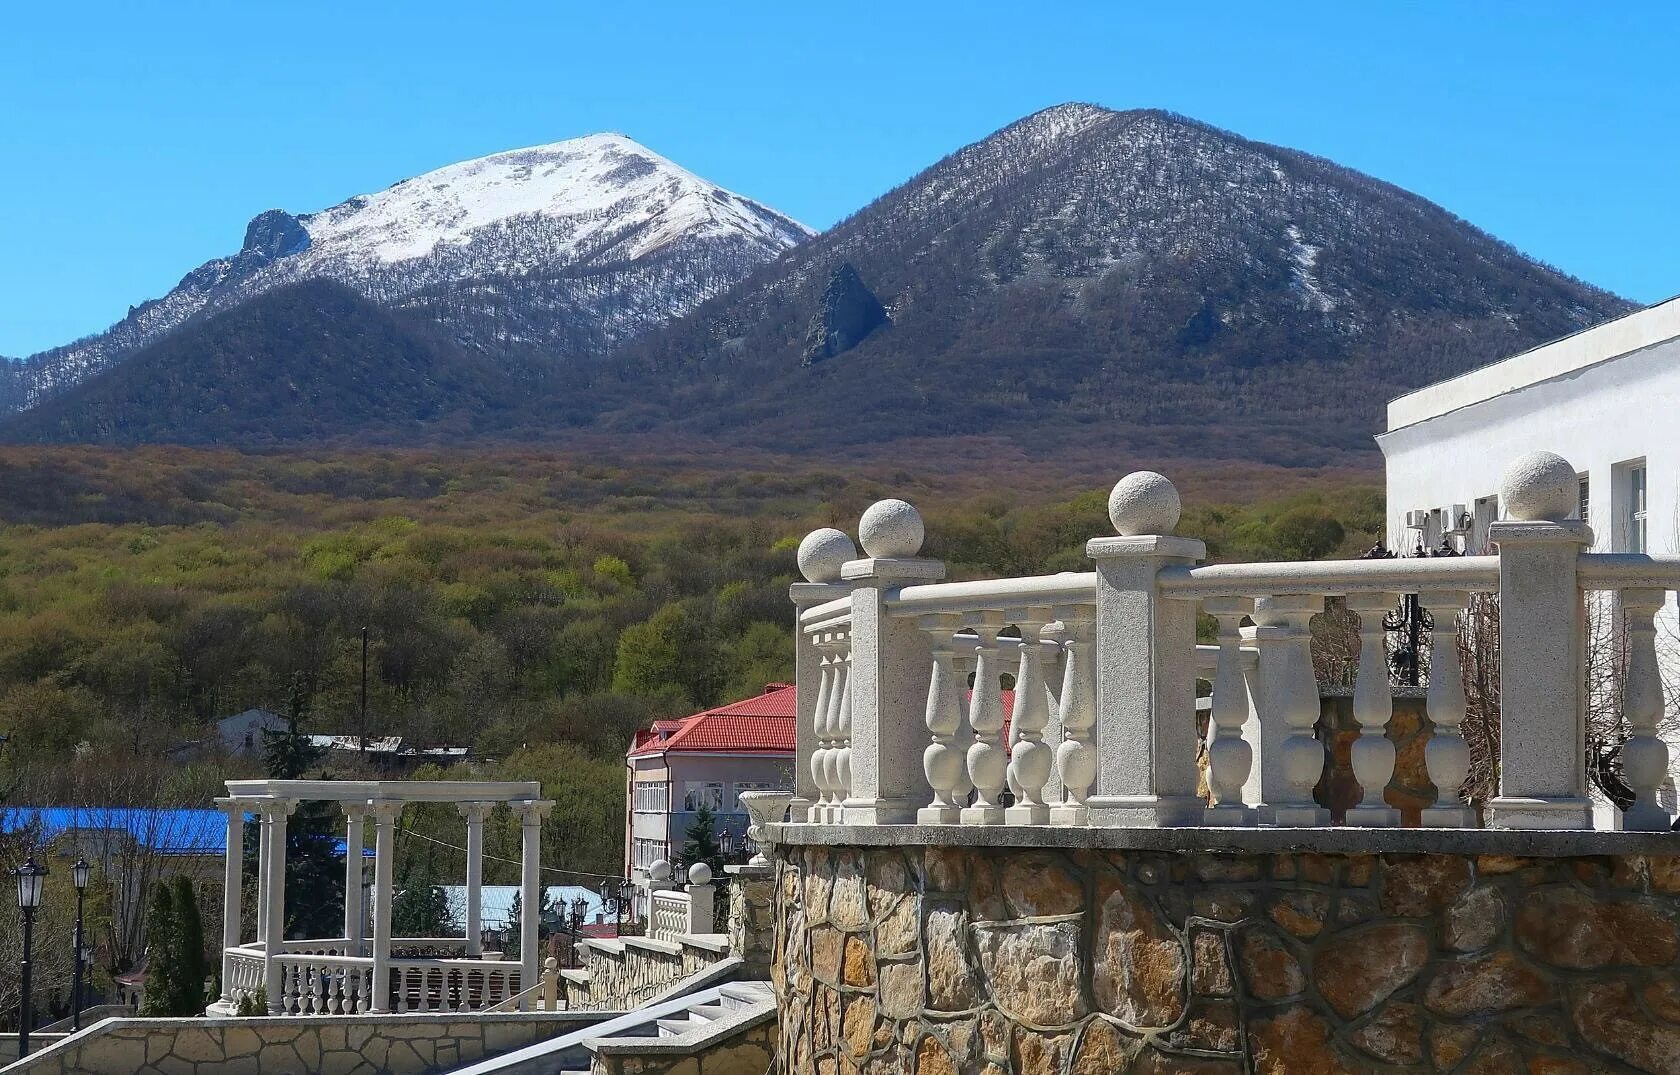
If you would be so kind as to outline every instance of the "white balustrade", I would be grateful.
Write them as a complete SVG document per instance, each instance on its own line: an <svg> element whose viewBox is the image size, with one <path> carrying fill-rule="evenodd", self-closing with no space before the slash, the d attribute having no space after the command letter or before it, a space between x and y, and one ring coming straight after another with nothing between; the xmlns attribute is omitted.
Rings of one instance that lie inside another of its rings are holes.
<svg viewBox="0 0 1680 1075"><path fill-rule="evenodd" d="M810 760L799 819L828 824L1109 825L1328 825L1332 818L1318 798L1329 755L1318 726L1323 703L1314 668L1312 623L1327 598L1344 598L1361 623L1349 762L1359 790L1341 823L1372 828L1398 825L1401 814L1385 800L1397 766L1385 616L1408 593L1432 617L1424 762L1438 799L1421 812L1424 825L1462 827L1481 823L1464 794L1470 766L1457 620L1471 593L1498 593L1501 681L1507 711L1497 759L1500 795L1488 804L1490 824L1512 827L1579 827L1588 823L1579 693L1584 642L1578 612L1586 590L1615 591L1626 620L1625 741L1618 746L1619 772L1635 799L1622 820L1629 829L1662 830L1673 820L1658 798L1669 785L1669 749L1658 729L1666 711L1656 624L1670 593L1680 588L1680 558L1585 553L1586 529L1563 516L1562 494L1529 495L1537 483L1564 488L1562 460L1514 467L1508 519L1493 524L1495 555L1203 566L1201 543L1172 535L1178 519L1177 493L1160 475L1130 475L1109 500L1117 537L1094 538L1088 549L1097 571L945 584L942 564L918 557L922 536L919 516L903 502L882 502L866 515L865 556L851 561L849 538L825 530L806 541L834 552L798 586L802 693L813 709L799 735ZM1197 793L1196 680L1211 681L1204 799ZM656 900L654 929L685 929L674 901ZM1216 622L1215 646L1195 646L1194 613L1200 608ZM1014 674L1014 700L1006 723L1000 678Z"/></svg>
<svg viewBox="0 0 1680 1075"><path fill-rule="evenodd" d="M373 959L308 953L278 955L275 960L280 966L281 993L278 1008L280 1014L300 1015L353 1014L368 1011L372 1005Z"/></svg>
<svg viewBox="0 0 1680 1075"><path fill-rule="evenodd" d="M521 963L493 960L448 959L444 960L391 960L391 1010L398 1012L456 1012L479 1011L498 1006L521 993Z"/></svg>

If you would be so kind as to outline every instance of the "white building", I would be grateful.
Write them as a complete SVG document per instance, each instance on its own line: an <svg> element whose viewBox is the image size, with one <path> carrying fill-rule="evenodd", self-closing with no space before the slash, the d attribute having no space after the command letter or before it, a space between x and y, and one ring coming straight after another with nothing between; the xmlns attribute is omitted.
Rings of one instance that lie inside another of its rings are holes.
<svg viewBox="0 0 1680 1075"><path fill-rule="evenodd" d="M1595 552L1680 554L1680 298L1675 298L1399 397L1388 405L1388 430L1376 438L1385 457L1390 546L1405 556L1420 544L1433 550L1445 539L1460 553L1486 552L1487 525L1502 516L1497 490L1506 465L1526 452L1541 450L1559 454L1576 467L1579 483L1577 516L1589 523ZM1658 620L1667 680L1672 684L1680 672L1680 634L1672 599ZM1672 706L1664 732L1673 758L1680 761L1680 730ZM1674 809L1673 782L1660 794L1666 808Z"/></svg>

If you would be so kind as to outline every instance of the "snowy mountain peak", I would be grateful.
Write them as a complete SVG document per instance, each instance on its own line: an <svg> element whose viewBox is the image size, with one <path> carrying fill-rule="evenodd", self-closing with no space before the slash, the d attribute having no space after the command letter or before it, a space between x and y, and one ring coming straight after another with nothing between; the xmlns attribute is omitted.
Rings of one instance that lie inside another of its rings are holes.
<svg viewBox="0 0 1680 1075"><path fill-rule="evenodd" d="M239 252L194 268L167 296L139 304L107 332L30 358L7 368L0 384L0 412L27 408L127 358L130 354L187 323L288 283L318 279L337 281L380 303L446 326L457 340L483 352L553 363L603 351L689 310L814 233L797 221L703 179L619 133L601 133L457 162L310 214L269 209L250 220Z"/></svg>
<svg viewBox="0 0 1680 1075"><path fill-rule="evenodd" d="M574 239L581 244L623 222L614 211L633 204L645 216L648 229L619 254L629 258L643 257L684 236L742 234L764 242L787 244L807 237L809 229L704 180L619 133L601 133L544 145L503 152L454 164L400 182L378 193L357 196L326 210L300 217L313 247L389 264L426 256L442 245L457 244L481 229L520 217L583 217Z"/></svg>

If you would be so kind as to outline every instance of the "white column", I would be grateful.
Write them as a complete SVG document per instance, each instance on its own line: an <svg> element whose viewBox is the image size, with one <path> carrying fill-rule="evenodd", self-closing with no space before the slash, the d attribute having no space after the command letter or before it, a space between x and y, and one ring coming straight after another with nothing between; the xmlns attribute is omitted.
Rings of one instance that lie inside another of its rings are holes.
<svg viewBox="0 0 1680 1075"><path fill-rule="evenodd" d="M1204 811L1205 824L1216 826L1246 826L1254 817L1242 797L1253 763L1254 748L1243 736L1251 705L1247 683L1242 668L1243 661L1241 620L1253 611L1253 601L1242 597L1210 597L1203 601L1203 609L1217 621L1218 655L1212 689L1208 751L1208 784L1215 804Z"/></svg>
<svg viewBox="0 0 1680 1075"><path fill-rule="evenodd" d="M1392 593L1352 594L1346 598L1348 608L1360 616L1360 650L1352 711L1361 733L1351 748L1351 764L1362 791L1362 799L1347 812L1346 822L1352 826L1391 827L1400 825L1399 811L1387 804L1384 793L1393 776L1396 754L1393 742L1387 738L1386 727L1392 717L1392 696L1386 641L1385 616L1396 604L1397 595Z"/></svg>
<svg viewBox="0 0 1680 1075"><path fill-rule="evenodd" d="M1622 591L1620 600L1627 617L1629 649L1625 691L1625 708L1630 734L1621 751L1624 778L1635 793L1635 802L1623 813L1623 828L1636 831L1668 831L1674 818L1657 802L1657 791L1668 774L1668 747L1657 731L1664 709L1662 682L1655 643L1656 631L1654 620L1666 600L1666 590L1641 588Z"/></svg>
<svg viewBox="0 0 1680 1075"><path fill-rule="evenodd" d="M1119 537L1092 539L1086 548L1097 569L1097 720L1094 739L1098 765L1095 794L1089 799L1090 823L1104 825L1162 826L1200 823L1205 803L1197 794L1195 602L1163 599L1156 578L1163 567L1192 565L1206 555L1201 541L1172 536L1181 509L1176 489L1162 475L1140 471L1121 480L1110 495L1109 514Z"/></svg>
<svg viewBox="0 0 1680 1075"><path fill-rule="evenodd" d="M1294 594L1263 597L1256 601L1254 618L1258 626L1255 637L1259 653L1260 698L1258 702L1263 738L1261 753L1268 820L1280 826L1307 827L1328 825L1330 812L1316 803L1313 793L1325 765L1324 746L1313 733L1322 708L1311 653L1310 619L1324 608L1322 596Z"/></svg>
<svg viewBox="0 0 1680 1075"><path fill-rule="evenodd" d="M257 879L256 893L258 898L256 932L256 941L263 944L267 936L269 866L271 860L269 839L270 821L267 811L262 809L259 804L257 811L257 821L259 828L258 846Z"/></svg>
<svg viewBox="0 0 1680 1075"><path fill-rule="evenodd" d="M1591 544L1591 533L1583 522L1567 519L1579 495L1577 473L1567 461L1549 453L1530 453L1511 465L1502 484L1501 501L1511 520L1492 523L1488 540L1498 547L1500 575L1500 703L1502 716L1498 796L1489 803L1489 823L1497 828L1591 828L1592 814L1585 778L1584 611L1577 576L1578 555Z"/></svg>
<svg viewBox="0 0 1680 1075"><path fill-rule="evenodd" d="M403 804L397 801L379 800L370 804L375 823L375 871L372 913L373 938L372 943L373 977L370 1011L383 1012L390 1010L390 960L394 871L394 829Z"/></svg>
<svg viewBox="0 0 1680 1075"><path fill-rule="evenodd" d="M262 809L267 819L268 869L262 903L266 905L265 930L264 978L269 1014L280 1013L282 1004L281 979L282 966L274 959L283 952L285 912L285 877L287 817L296 804L294 800L276 799L264 803Z"/></svg>
<svg viewBox="0 0 1680 1075"><path fill-rule="evenodd" d="M848 535L827 527L809 534L802 544L798 564L808 581L791 585L789 595L795 609L795 680L797 688L796 752L794 762L794 793L790 816L793 822L804 822L818 800L818 790L813 778L812 757L817 748L816 727L825 700L821 687L827 683L827 673L818 641L803 630L800 620L806 610L847 595L852 587L839 581L841 566L856 556L856 549Z"/></svg>
<svg viewBox="0 0 1680 1075"><path fill-rule="evenodd" d="M466 901L465 930L467 954L475 958L482 955L482 876L484 823L492 808L491 803L461 803L457 810L466 821Z"/></svg>
<svg viewBox="0 0 1680 1075"><path fill-rule="evenodd" d="M363 904L364 874L363 852L365 845L364 821L367 810L366 803L343 803L342 808L346 818L346 852L344 898L344 934L347 939L348 954L359 954L364 938L365 909Z"/></svg>
<svg viewBox="0 0 1680 1075"><path fill-rule="evenodd" d="M245 803L227 798L217 798L216 803L226 816L226 858L224 866L224 882L222 988L220 999L224 1002L232 1003L232 969L228 950L239 946L241 941L242 888L243 880L243 844Z"/></svg>
<svg viewBox="0 0 1680 1075"><path fill-rule="evenodd" d="M1057 606L1054 612L1063 625L1063 677L1058 703L1058 722L1062 738L1056 748L1057 771L1065 800L1051 809L1051 822L1056 825L1083 826L1088 822L1087 798L1096 776L1096 757L1092 739L1096 716L1096 700L1092 650L1095 619L1094 605Z"/></svg>
<svg viewBox="0 0 1680 1075"><path fill-rule="evenodd" d="M554 805L552 801L529 800L512 804L514 811L521 821L521 904L520 927L521 990L535 983L542 960L538 950L542 897L540 878L540 848L542 820Z"/></svg>
<svg viewBox="0 0 1680 1075"><path fill-rule="evenodd" d="M859 536L866 557L844 564L841 579L853 583L850 658L847 685L850 738L847 759L850 781L844 808L844 823L867 825L914 822L919 809L930 801L931 791L921 765L926 742L925 690L931 659L930 641L912 618L891 616L887 605L899 589L910 584L938 581L946 573L942 562L917 557L924 535L921 519L912 506L900 500L886 500L871 506L860 519Z"/></svg>
<svg viewBox="0 0 1680 1075"><path fill-rule="evenodd" d="M1011 723L1012 750L1008 768L1009 781L1017 797L1017 804L1005 810L1005 821L1009 824L1043 825L1050 821L1050 809L1044 798L1044 786L1049 781L1054 765L1054 747L1045 742L1045 731L1050 722L1050 695L1046 689L1041 632L1051 619L1049 608L1030 608L1005 614L1021 632L1020 657L1016 676Z"/></svg>

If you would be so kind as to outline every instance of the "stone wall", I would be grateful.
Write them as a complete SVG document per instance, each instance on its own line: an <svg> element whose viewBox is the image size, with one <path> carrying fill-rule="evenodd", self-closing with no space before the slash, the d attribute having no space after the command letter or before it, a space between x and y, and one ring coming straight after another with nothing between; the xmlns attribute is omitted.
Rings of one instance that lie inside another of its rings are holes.
<svg viewBox="0 0 1680 1075"><path fill-rule="evenodd" d="M1680 855L1615 854L1529 857L1471 852L1565 834L1439 833L1433 853L1354 854L1259 850L1226 852L915 846L783 846L778 849L776 988L781 999L778 1070L785 1075L1114 1075L1136 1073L1299 1075L1380 1072L1559 1075L1641 1072L1680 1073ZM1415 845L1430 834L1392 832L1391 846Z"/></svg>
<svg viewBox="0 0 1680 1075"><path fill-rule="evenodd" d="M694 943L665 942L649 938L625 937L617 939L587 940L580 945L588 980L582 983L562 977L562 998L569 1011L627 1011L652 999L677 982L727 957L728 953Z"/></svg>
<svg viewBox="0 0 1680 1075"><path fill-rule="evenodd" d="M691 1055L661 1053L652 1051L620 1052L604 1049L593 1058L591 1075L765 1075L770 1068L776 1043L776 1023L772 1021L744 1028L741 1032L709 1045Z"/></svg>
<svg viewBox="0 0 1680 1075"><path fill-rule="evenodd" d="M587 1026L594 1017L541 1012L529 1013L153 1019L111 1019L51 1049L33 1054L7 1072L31 1075L320 1075L429 1075Z"/></svg>
<svg viewBox="0 0 1680 1075"><path fill-rule="evenodd" d="M725 868L730 872L728 933L731 953L743 961L743 977L762 980L770 977L770 965L774 956L775 892L774 870L768 867L730 866Z"/></svg>

